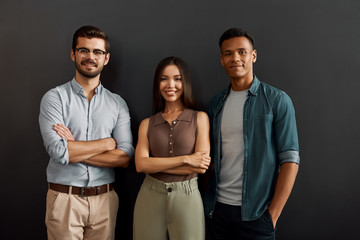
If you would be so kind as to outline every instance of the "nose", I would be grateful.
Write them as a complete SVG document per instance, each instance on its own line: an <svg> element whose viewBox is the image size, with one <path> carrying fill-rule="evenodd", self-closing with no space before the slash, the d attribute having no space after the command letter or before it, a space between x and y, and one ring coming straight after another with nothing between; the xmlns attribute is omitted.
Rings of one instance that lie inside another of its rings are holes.
<svg viewBox="0 0 360 240"><path fill-rule="evenodd" d="M236 62L240 61L240 54L236 52L233 54L232 55L232 61Z"/></svg>
<svg viewBox="0 0 360 240"><path fill-rule="evenodd" d="M169 88L174 88L175 87L175 83L174 79L169 79L167 82L168 89Z"/></svg>
<svg viewBox="0 0 360 240"><path fill-rule="evenodd" d="M95 52L91 51L88 53L88 57L92 59L95 59L96 58L94 53Z"/></svg>

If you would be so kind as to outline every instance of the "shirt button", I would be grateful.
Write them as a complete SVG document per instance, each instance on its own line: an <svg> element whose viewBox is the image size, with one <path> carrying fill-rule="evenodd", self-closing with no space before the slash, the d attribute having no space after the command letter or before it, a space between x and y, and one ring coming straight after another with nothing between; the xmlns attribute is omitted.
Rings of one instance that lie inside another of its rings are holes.
<svg viewBox="0 0 360 240"><path fill-rule="evenodd" d="M173 129L174 128L170 128L171 132Z"/></svg>
<svg viewBox="0 0 360 240"><path fill-rule="evenodd" d="M170 134L170 137L172 137L172 134Z"/></svg>
<svg viewBox="0 0 360 240"><path fill-rule="evenodd" d="M168 143L171 145L172 145L172 142Z"/></svg>
<svg viewBox="0 0 360 240"><path fill-rule="evenodd" d="M173 124L176 124L176 121L173 121Z"/></svg>
<svg viewBox="0 0 360 240"><path fill-rule="evenodd" d="M172 153L172 150L170 150L170 153Z"/></svg>

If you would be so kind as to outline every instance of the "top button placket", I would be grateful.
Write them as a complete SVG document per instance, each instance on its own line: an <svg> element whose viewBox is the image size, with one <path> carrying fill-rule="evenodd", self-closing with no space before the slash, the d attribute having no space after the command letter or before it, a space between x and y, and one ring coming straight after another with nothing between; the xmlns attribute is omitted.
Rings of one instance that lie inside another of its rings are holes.
<svg viewBox="0 0 360 240"><path fill-rule="evenodd" d="M169 150L170 156L173 156L173 143L174 129L176 122L177 121L173 121L170 129L169 142L169 146L170 152Z"/></svg>
<svg viewBox="0 0 360 240"><path fill-rule="evenodd" d="M91 100L88 105L88 112L87 119L88 123L87 136L88 141L92 140L92 126L93 128L92 123L92 116L94 101L95 96L96 98L96 93Z"/></svg>

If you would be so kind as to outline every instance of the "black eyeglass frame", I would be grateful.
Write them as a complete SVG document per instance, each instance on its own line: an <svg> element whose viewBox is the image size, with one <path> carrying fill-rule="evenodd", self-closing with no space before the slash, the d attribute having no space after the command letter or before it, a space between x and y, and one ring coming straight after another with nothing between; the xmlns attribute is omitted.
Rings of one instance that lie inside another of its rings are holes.
<svg viewBox="0 0 360 240"><path fill-rule="evenodd" d="M98 49L91 50L87 48L75 48L74 50L79 52L79 54L86 55L90 54L91 51L95 56L96 56L100 58L101 56L105 56L108 52ZM101 55L99 55L100 53L101 51Z"/></svg>

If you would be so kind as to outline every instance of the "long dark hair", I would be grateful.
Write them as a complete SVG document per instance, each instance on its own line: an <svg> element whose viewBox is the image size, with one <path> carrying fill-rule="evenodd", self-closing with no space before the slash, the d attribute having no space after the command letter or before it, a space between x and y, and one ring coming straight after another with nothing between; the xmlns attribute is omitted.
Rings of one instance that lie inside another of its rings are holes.
<svg viewBox="0 0 360 240"><path fill-rule="evenodd" d="M173 56L162 59L159 63L155 71L154 79L153 84L153 114L164 110L165 102L163 98L160 93L160 86L161 76L166 66L172 65L176 65L179 69L180 73L182 77L183 89L182 100L185 108L189 108L194 109L195 105L193 97L190 73L185 61L178 57Z"/></svg>

